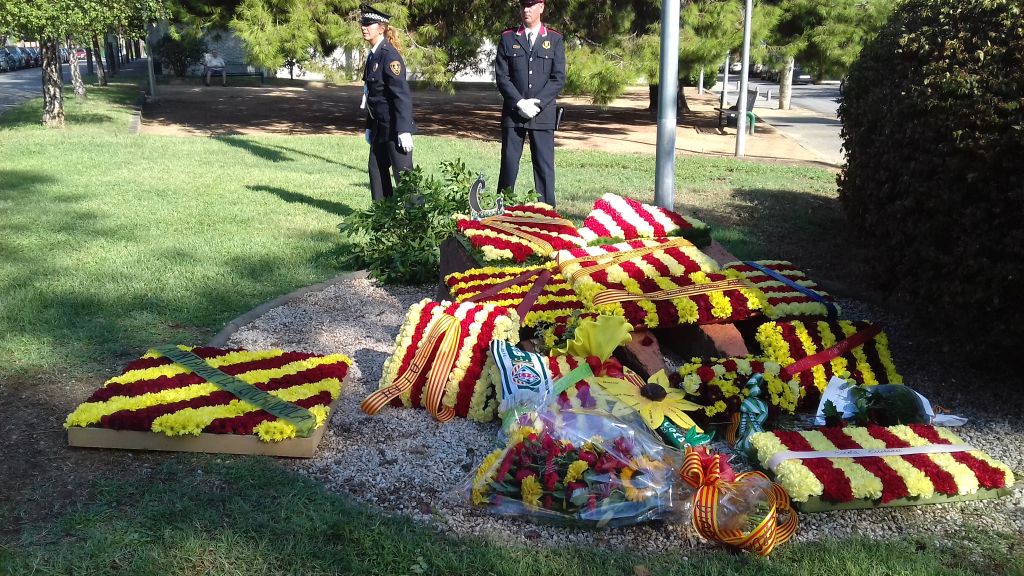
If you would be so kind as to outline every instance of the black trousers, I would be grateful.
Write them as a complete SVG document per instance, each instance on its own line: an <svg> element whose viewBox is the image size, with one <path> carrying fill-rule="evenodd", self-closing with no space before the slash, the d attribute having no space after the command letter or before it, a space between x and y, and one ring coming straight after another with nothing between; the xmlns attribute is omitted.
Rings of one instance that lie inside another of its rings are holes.
<svg viewBox="0 0 1024 576"><path fill-rule="evenodd" d="M368 167L372 201L378 201L393 196L393 188L389 169L393 170L396 184L400 181L402 173L413 168L412 151L406 152L399 149L395 141L391 140L385 142L374 142L370 147Z"/></svg>
<svg viewBox="0 0 1024 576"><path fill-rule="evenodd" d="M534 188L540 201L555 207L554 135L554 130L531 130L515 127L503 127L500 174L498 184L498 191L510 188L514 190L525 139L528 132L530 140L530 148L534 174Z"/></svg>

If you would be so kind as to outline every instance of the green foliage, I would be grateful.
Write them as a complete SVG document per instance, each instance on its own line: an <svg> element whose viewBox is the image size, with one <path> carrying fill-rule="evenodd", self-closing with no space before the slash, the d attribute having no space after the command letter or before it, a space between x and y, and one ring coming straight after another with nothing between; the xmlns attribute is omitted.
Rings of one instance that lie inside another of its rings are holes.
<svg viewBox="0 0 1024 576"><path fill-rule="evenodd" d="M569 94L584 94L590 96L594 104L605 106L623 93L632 76L622 56L613 50L594 49L585 46L567 52L567 71L565 92Z"/></svg>
<svg viewBox="0 0 1024 576"><path fill-rule="evenodd" d="M330 54L340 43L347 46L356 46L360 40L351 23L344 18L357 7L357 3L345 0L326 2L306 2L299 0L242 0L230 25L243 41L248 61L267 68L278 68L290 59L300 66L305 67L311 63L318 64L321 56Z"/></svg>
<svg viewBox="0 0 1024 576"><path fill-rule="evenodd" d="M776 23L770 40L777 50L777 60L781 63L788 57L795 57L803 67L820 77L827 76L837 77L843 75L857 57L865 43L876 34L892 10L894 0L785 0L779 5Z"/></svg>
<svg viewBox="0 0 1024 576"><path fill-rule="evenodd" d="M152 49L154 56L160 59L163 64L173 69L176 76L182 77L186 75L189 67L201 61L207 47L203 38L191 30L182 34L170 33L166 34L155 42Z"/></svg>
<svg viewBox="0 0 1024 576"><path fill-rule="evenodd" d="M404 174L392 197L371 204L370 208L347 217L338 229L353 243L349 263L357 267L368 269L372 275L387 284L422 284L436 281L439 273L440 256L439 245L455 231L454 215L468 211L467 197L475 175L459 160L441 162L441 179L426 175L419 166Z"/></svg>
<svg viewBox="0 0 1024 576"><path fill-rule="evenodd" d="M848 163L840 179L842 205L871 252L878 281L935 324L958 332L956 342L990 350L1017 348L1024 337L1024 228L1020 222L1024 209L1024 145L1024 35L1022 7L1017 0L967 0L953 4L942 0L909 0L902 3L876 39L867 45L846 79L840 111Z"/></svg>

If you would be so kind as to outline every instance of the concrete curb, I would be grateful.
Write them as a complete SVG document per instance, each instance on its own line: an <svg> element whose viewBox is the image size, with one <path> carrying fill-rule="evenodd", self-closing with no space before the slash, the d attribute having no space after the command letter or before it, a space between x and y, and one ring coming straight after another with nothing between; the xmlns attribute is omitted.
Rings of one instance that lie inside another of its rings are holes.
<svg viewBox="0 0 1024 576"><path fill-rule="evenodd" d="M350 280L368 278L368 271L360 270L341 274L329 280L313 285L301 288L262 304L230 321L206 345L210 347L223 347L234 333L243 326L253 321L271 309L281 306L309 293L319 291L336 284Z"/></svg>

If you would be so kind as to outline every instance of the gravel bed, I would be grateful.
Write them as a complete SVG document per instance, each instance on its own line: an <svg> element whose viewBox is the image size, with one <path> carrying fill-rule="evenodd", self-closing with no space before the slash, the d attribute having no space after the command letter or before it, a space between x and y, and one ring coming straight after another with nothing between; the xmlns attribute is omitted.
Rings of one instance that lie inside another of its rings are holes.
<svg viewBox="0 0 1024 576"><path fill-rule="evenodd" d="M375 388L407 308L424 297L433 297L434 288L382 287L367 279L352 279L306 294L270 311L232 334L228 346L301 350L322 354L343 352L355 361L337 409L315 459L287 463L334 490L435 527L446 533L483 535L502 542L551 545L582 544L623 549L653 551L708 547L685 521L598 531L539 525L512 518L495 517L468 505L458 488L481 458L493 448L498 425L474 423L459 419L441 426L424 411L386 408L374 418L359 411L360 401ZM956 358L955 350L941 350L941 344L919 336L906 322L883 309L854 301L842 300L845 318L875 320L887 330L896 362L907 383L935 402L971 420L957 432L963 439L1009 465L1020 478L1024 460L1020 446L1024 438L1020 398L995 398L985 389L986 380ZM934 536L946 542L961 541L964 529L971 525L1018 536L1024 532L1024 493L1019 483L1010 496L996 500L926 506L803 514L795 540L803 542L856 535L882 539Z"/></svg>

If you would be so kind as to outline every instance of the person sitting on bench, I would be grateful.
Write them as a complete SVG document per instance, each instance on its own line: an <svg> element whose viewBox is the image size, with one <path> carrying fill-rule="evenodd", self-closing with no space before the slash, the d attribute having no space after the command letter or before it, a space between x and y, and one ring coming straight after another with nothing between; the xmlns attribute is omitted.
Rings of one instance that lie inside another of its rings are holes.
<svg viewBox="0 0 1024 576"><path fill-rule="evenodd" d="M219 73L222 77L222 85L226 86L226 65L223 59L219 56L218 52L215 48L210 55L209 53L205 58L206 74L205 86L209 86L212 74Z"/></svg>

